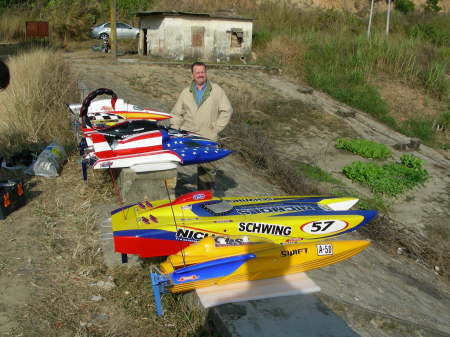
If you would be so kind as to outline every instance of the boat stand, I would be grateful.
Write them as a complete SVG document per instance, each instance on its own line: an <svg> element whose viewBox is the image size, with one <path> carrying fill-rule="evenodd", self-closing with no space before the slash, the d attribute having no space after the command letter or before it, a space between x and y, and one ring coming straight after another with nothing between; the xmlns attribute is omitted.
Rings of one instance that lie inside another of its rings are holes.
<svg viewBox="0 0 450 337"><path fill-rule="evenodd" d="M167 288L168 287L170 282L168 278L160 273L155 267L156 272L152 271L150 273L150 278L152 286L153 293L155 305L156 305L156 312L158 316L162 316L163 314L163 310L161 300L161 295L169 292Z"/></svg>

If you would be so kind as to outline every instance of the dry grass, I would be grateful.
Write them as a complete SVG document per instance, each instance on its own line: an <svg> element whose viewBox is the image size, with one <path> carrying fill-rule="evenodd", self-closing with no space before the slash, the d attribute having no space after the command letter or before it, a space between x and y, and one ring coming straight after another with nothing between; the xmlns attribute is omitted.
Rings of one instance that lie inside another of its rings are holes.
<svg viewBox="0 0 450 337"><path fill-rule="evenodd" d="M148 262L138 265L124 265L109 269L104 263L100 235L95 223L102 220L99 205L113 204L115 200L107 174L96 172L96 177L87 184L80 179L80 166L73 157L65 167L62 176L54 180L34 179L32 191L42 191L28 206L28 213L33 214L32 221L28 220L30 227L34 229L33 244L40 252L33 259L45 273L41 273L33 282L36 289L34 296L16 316L20 318L20 325L13 334L19 336L102 336L118 337L159 336L163 337L188 336L212 336L211 332L205 324L205 317L203 311L190 306L184 295L164 295L163 301L166 314L160 318L156 316L150 287ZM112 290L97 286L100 281L114 283ZM94 300L93 296L101 296L100 300ZM72 190L67 194L67 185Z"/></svg>
<svg viewBox="0 0 450 337"><path fill-rule="evenodd" d="M11 58L8 63L11 74L11 82L9 87L0 94L0 142L1 146L0 152L12 152L24 149L38 149L52 140L57 140L66 145L71 145L73 138L67 118L67 112L64 102L73 102L76 92L76 80L69 67L63 60L61 55L51 50L34 50Z"/></svg>
<svg viewBox="0 0 450 337"><path fill-rule="evenodd" d="M415 260L424 264L431 269L433 269L446 279L450 281L450 259L448 259L448 252L450 248L449 233L445 225L431 226L427 226L425 236L414 230L399 227L388 215L383 214L377 217L371 224L371 226L364 226L358 231L367 236L373 241L389 249L392 254L397 254L397 249L400 247L404 249L404 253Z"/></svg>
<svg viewBox="0 0 450 337"><path fill-rule="evenodd" d="M263 114L285 115L286 109L286 105L278 106L279 110L276 109L276 105L273 104L272 97L255 96L248 92L241 92L232 97L233 105L235 109L231 122L224 132L226 146L240 154L243 159L252 164L252 166L265 171L273 180L289 194L316 194L319 192L316 185L306 179L297 168L279 157L274 143L275 133L278 128L277 122L272 119L260 118L261 113L255 115L255 111L262 111ZM297 114L312 108L298 102L296 109ZM283 116L290 119L292 116Z"/></svg>
<svg viewBox="0 0 450 337"><path fill-rule="evenodd" d="M14 42L23 41L25 38L25 27L26 15L17 15L8 11L4 11L0 16L0 42Z"/></svg>

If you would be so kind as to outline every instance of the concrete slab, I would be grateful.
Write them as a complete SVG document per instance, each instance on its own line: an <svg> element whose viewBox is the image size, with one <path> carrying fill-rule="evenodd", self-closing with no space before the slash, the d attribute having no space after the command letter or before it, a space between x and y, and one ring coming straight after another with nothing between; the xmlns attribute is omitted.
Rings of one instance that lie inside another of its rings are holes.
<svg viewBox="0 0 450 337"><path fill-rule="evenodd" d="M301 337L358 337L359 335L349 328L345 322L313 295L296 295L298 296L282 297L229 304L225 304L211 309L210 316L214 323L220 330L221 336L232 337L248 337L252 336L267 337L292 337L296 336Z"/></svg>
<svg viewBox="0 0 450 337"><path fill-rule="evenodd" d="M128 204L138 202L145 200L155 200L168 199L167 189L169 191L169 195L172 200L175 199L175 187L177 179L177 170L175 169L163 171L149 172L141 172L137 173L129 168L123 168L118 173L118 184L123 202Z"/></svg>
<svg viewBox="0 0 450 337"><path fill-rule="evenodd" d="M122 265L121 256L120 254L115 252L114 249L113 235L111 225L110 212L119 206L108 204L110 205L106 205L97 207L97 212L96 227L99 234L99 238L101 245L105 264L109 267L114 267L120 265ZM141 263L139 258L135 255L128 255L128 261L129 265L132 265Z"/></svg>

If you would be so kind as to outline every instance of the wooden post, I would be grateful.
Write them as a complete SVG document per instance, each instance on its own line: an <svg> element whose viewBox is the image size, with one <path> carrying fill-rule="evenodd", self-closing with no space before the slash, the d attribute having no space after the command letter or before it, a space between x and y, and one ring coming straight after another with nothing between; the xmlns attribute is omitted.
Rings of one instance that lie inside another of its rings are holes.
<svg viewBox="0 0 450 337"><path fill-rule="evenodd" d="M146 41L144 41L144 31L142 27L142 21L141 17L138 18L139 24L139 28L140 30L139 35L138 50L138 54L139 56L143 56L144 54L144 43L146 43Z"/></svg>
<svg viewBox="0 0 450 337"><path fill-rule="evenodd" d="M387 18L386 27L386 35L389 35L390 25L390 20L391 4L391 0L388 0Z"/></svg>
<svg viewBox="0 0 450 337"><path fill-rule="evenodd" d="M116 0L110 0L110 37L111 49L111 53L113 60L117 60L117 40L116 19Z"/></svg>
<svg viewBox="0 0 450 337"><path fill-rule="evenodd" d="M368 29L367 34L368 38L370 38L371 28L373 12L374 0L371 0L370 14L369 17Z"/></svg>

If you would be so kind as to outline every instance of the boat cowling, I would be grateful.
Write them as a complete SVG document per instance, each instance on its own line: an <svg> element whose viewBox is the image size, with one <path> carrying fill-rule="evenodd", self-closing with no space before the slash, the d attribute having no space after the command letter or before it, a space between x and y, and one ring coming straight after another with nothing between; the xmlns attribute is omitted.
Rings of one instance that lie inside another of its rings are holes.
<svg viewBox="0 0 450 337"><path fill-rule="evenodd" d="M191 192L183 195L179 197L172 202L172 205L176 205L186 203L192 202L209 200L213 198L213 194L211 190L201 190L199 191Z"/></svg>

